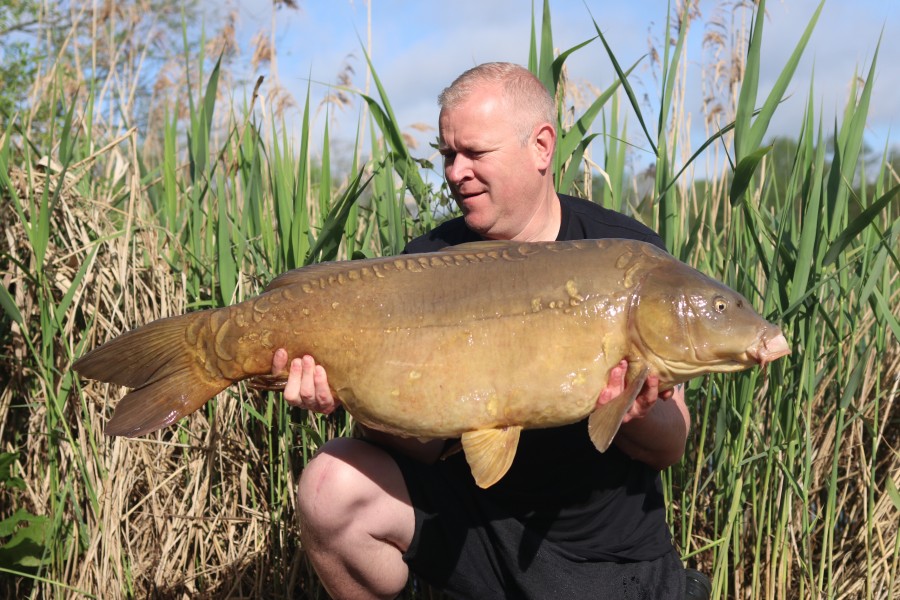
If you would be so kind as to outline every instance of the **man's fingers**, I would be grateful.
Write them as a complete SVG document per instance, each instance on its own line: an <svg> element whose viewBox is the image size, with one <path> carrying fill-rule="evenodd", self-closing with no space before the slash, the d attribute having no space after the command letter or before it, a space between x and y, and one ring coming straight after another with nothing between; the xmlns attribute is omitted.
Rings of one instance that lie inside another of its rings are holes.
<svg viewBox="0 0 900 600"><path fill-rule="evenodd" d="M301 381L299 389L300 398L306 403L310 403L315 400L315 388L314 373L316 366L314 359L307 355L302 357L301 362Z"/></svg>
<svg viewBox="0 0 900 600"><path fill-rule="evenodd" d="M611 369L608 381L608 387L619 387L624 389L625 385L625 376L627 372L628 362L623 359Z"/></svg>
<svg viewBox="0 0 900 600"><path fill-rule="evenodd" d="M288 355L285 349L279 348L274 355L272 365L272 375L279 375L285 371L288 361Z"/></svg>
<svg viewBox="0 0 900 600"><path fill-rule="evenodd" d="M292 406L326 414L333 412L339 403L332 395L328 382L326 371L322 366L316 364L311 356L306 355L301 358L291 360L283 390L283 398ZM280 368L283 377L284 365L280 363L287 358L286 352L282 357L283 350L278 350L273 361L273 370Z"/></svg>
<svg viewBox="0 0 900 600"><path fill-rule="evenodd" d="M316 364L313 373L313 381L316 398L320 403L333 403L333 402L328 385L327 376L324 367Z"/></svg>
<svg viewBox="0 0 900 600"><path fill-rule="evenodd" d="M610 370L606 387L601 392L597 400L597 406L603 406L621 394L625 388L625 375L627 371L627 361L622 360Z"/></svg>
<svg viewBox="0 0 900 600"><path fill-rule="evenodd" d="M329 386L325 369L320 365L316 365L313 376L316 399L321 411L325 414L331 414L337 407L339 402L334 399Z"/></svg>
<svg viewBox="0 0 900 600"><path fill-rule="evenodd" d="M623 419L623 423L627 423L635 419L640 419L646 417L658 399L661 397L659 391L659 379L658 375L649 375L631 407Z"/></svg>
<svg viewBox="0 0 900 600"><path fill-rule="evenodd" d="M293 406L304 407L300 394L300 388L302 380L302 363L301 359L295 359L291 361L289 375L283 391L283 395L286 401Z"/></svg>

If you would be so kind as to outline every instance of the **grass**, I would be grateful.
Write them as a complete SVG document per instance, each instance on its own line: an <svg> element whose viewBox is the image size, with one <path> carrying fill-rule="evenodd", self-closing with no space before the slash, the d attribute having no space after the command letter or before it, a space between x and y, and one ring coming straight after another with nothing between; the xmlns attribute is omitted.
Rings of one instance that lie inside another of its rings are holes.
<svg viewBox="0 0 900 600"><path fill-rule="evenodd" d="M9 597L324 597L300 546L293 494L298 473L323 441L351 431L346 415L326 417L289 410L278 396L233 388L192 417L143 440L105 439L101 430L122 390L76 379L68 366L88 348L151 319L251 297L275 274L313 261L397 253L408 238L438 223L448 206L445 190L426 184L427 160L408 146L371 61L373 91L356 94L369 113L358 134L366 148L338 173L328 135L312 139L315 109L306 98L299 139L287 137L287 124L258 96L229 102L227 65L186 49L182 55L186 102L165 104L152 131L130 126L149 118L118 118L105 109L111 97L128 98L129 83L112 77L133 53L104 52L109 80L84 82L65 60L93 49L61 45L32 87L32 106L9 119L0 133L0 287L2 362L0 404L0 585ZM762 2L748 35L736 31L731 55L743 83L724 95L709 129L710 145L691 149L681 105L687 13L670 18L660 69L660 114L644 115L622 66L619 80L559 122L561 151L554 168L562 187L591 195L591 139L605 147L597 201L632 213L660 230L673 254L741 291L770 319L781 322L795 352L760 372L692 380L688 393L694 424L684 461L663 473L674 539L686 562L710 575L718 598L893 598L900 595L900 426L896 407L900 385L899 181L887 148L877 162L860 159L878 57L873 60L837 121L816 112L814 87L784 169L775 160L779 145L764 145L768 127L822 6L797 33L796 48L769 96L759 99L755 79L765 38ZM574 52L620 63L602 39L555 54L548 7L534 29L527 63L570 109L578 93L564 62ZM626 169L624 137L635 121L657 156L652 192L638 196L638 177ZM691 177L698 160L708 161L706 180ZM406 597L429 597L431 591L411 587ZM125 101L119 115L138 110Z"/></svg>

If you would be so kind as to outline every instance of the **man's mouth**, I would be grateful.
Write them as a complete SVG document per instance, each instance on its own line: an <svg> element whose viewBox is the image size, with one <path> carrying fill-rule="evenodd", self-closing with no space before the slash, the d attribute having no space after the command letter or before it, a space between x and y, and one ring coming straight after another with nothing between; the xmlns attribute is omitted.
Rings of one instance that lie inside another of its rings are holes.
<svg viewBox="0 0 900 600"><path fill-rule="evenodd" d="M482 191L474 192L470 192L466 193L461 191L457 191L457 197L460 202L470 202L482 196L485 193Z"/></svg>

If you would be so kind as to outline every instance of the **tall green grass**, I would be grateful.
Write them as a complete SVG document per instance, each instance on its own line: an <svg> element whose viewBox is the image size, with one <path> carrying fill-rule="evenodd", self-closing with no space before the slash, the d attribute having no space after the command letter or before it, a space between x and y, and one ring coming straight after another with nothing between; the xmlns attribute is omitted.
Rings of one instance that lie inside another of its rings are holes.
<svg viewBox="0 0 900 600"><path fill-rule="evenodd" d="M409 148L371 59L374 93L357 95L369 114L357 135L369 139L366 155L354 155L348 172L336 173L327 126L318 140L308 91L298 137L256 97L232 98L222 86L224 65L184 51L185 105L167 106L159 131L138 132L94 114L92 85L70 99L72 73L59 64L33 95L43 107L64 106L58 119L37 123L23 113L0 131L0 259L3 366L0 413L0 579L9 597L325 597L303 555L292 496L298 472L325 440L351 432L347 415L327 417L290 410L277 394L230 389L198 414L143 441L103 438L102 426L122 391L75 378L69 365L89 348L147 320L252 297L277 273L312 262L397 253L411 237L435 225L446 214L446 191L426 184L427 160ZM900 225L898 176L889 170L887 149L875 168L859 160L878 55L838 118L816 113L816 88L811 87L789 172L776 170L764 139L822 7L812 13L769 96L757 98L766 3L759 3L744 56L746 73L731 121L713 132L704 146L690 149L675 98L682 92L687 12L667 20L659 94L659 114L643 114L625 69L595 22L598 39L555 53L548 2L524 58L566 109L572 104L564 62L576 52L611 61L619 75L569 123L561 109L559 147L554 169L560 191L592 194L582 183L593 141L605 150L598 201L641 218L660 230L672 253L745 294L767 317L782 324L794 351L764 372L708 377L690 382L688 396L694 423L684 460L663 475L674 539L686 562L710 574L717 598L892 598L900 595L900 512L897 398L900 376L900 287L897 250ZM636 198L622 140L636 120L656 158L653 193ZM702 181L689 180L690 166L716 144L727 145L730 166ZM430 596L430 591L411 585L406 597Z"/></svg>

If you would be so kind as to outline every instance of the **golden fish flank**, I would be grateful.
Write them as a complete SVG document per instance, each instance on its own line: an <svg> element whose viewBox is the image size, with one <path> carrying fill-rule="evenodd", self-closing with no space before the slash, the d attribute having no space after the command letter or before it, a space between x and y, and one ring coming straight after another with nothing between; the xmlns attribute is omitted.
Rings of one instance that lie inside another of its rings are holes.
<svg viewBox="0 0 900 600"><path fill-rule="evenodd" d="M144 435L193 412L230 384L250 377L274 386L288 374L268 375L274 350L284 346L293 357L311 353L326 369L334 392L356 419L370 427L414 438L460 438L477 483L485 488L503 476L514 456L519 433L523 428L555 427L589 417L588 432L598 449L605 451L648 373L658 374L664 389L703 373L738 370L766 363L790 352L780 329L760 318L740 295L648 244L623 239L549 243L485 242L454 247L438 253L315 265L282 274L261 295L236 305L159 320L115 338L79 359L73 367L86 377L135 388L120 401L105 431L110 435ZM596 401L612 367L625 357L630 361L628 390L616 400L597 409Z"/></svg>

